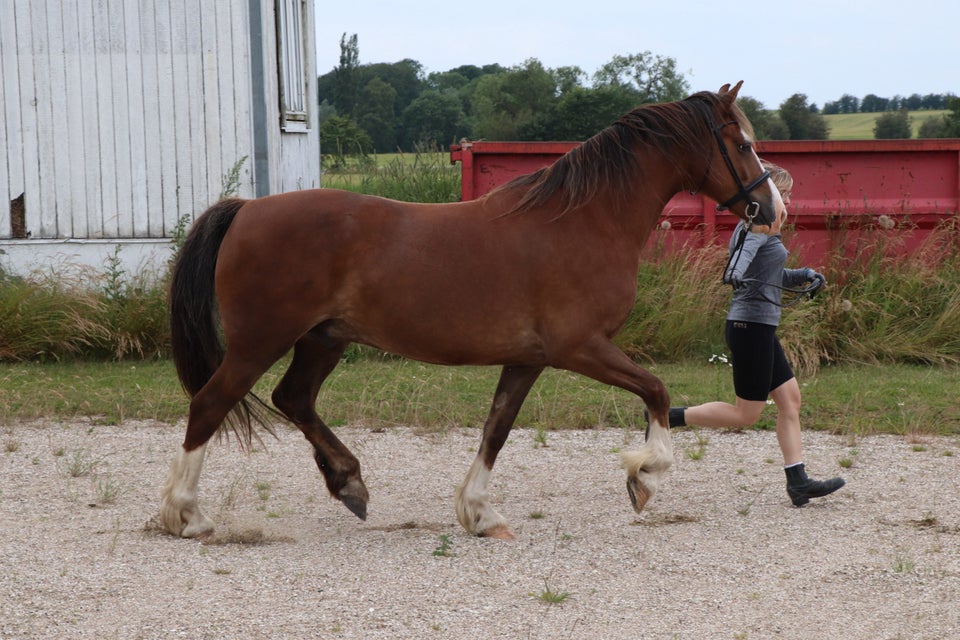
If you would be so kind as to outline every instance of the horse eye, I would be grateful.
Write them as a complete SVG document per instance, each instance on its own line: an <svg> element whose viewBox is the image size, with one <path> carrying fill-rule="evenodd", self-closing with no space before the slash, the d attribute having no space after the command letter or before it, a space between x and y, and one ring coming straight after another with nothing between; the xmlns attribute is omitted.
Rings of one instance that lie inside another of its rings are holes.
<svg viewBox="0 0 960 640"><path fill-rule="evenodd" d="M738 145L738 150L745 153L750 151L753 147L748 143L743 143Z"/></svg>

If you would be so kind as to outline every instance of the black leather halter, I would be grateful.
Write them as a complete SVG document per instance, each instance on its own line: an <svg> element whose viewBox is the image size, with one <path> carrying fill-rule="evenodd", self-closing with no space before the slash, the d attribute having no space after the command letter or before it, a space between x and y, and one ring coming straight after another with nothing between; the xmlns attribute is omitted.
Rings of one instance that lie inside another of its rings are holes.
<svg viewBox="0 0 960 640"><path fill-rule="evenodd" d="M751 192L768 180L771 174L769 170L765 170L755 179L748 184L744 185L733 164L723 140L720 132L726 126L739 124L735 121L730 121L719 125L713 125L712 130L719 147L720 152L729 171L737 184L738 190L735 195L717 206L717 211L723 211L742 200L747 203L746 212L748 223L752 223L759 213L760 207L759 202L749 200Z"/></svg>

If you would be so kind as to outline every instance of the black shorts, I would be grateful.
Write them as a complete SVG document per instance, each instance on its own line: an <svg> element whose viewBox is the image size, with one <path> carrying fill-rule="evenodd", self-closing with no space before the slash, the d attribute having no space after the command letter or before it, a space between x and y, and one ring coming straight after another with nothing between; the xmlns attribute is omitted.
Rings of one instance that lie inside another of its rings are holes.
<svg viewBox="0 0 960 640"><path fill-rule="evenodd" d="M736 396L746 400L765 401L768 397L770 392L795 376L776 336L776 327L757 323L727 320L725 331L726 341L731 353Z"/></svg>

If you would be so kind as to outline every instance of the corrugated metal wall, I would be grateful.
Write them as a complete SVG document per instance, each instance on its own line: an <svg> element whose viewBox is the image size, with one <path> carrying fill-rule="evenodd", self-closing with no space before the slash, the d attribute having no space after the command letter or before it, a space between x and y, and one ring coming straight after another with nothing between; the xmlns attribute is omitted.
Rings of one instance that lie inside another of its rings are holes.
<svg viewBox="0 0 960 640"><path fill-rule="evenodd" d="M182 216L196 216L219 196L224 176L243 158L239 195L254 196L254 154L249 10L259 3L239 0L0 0L0 238L168 238ZM289 135L280 133L277 91L277 52L274 19L275 0L263 0L265 96L259 98L267 106L269 192L319 185L318 130ZM315 96L315 64L310 64L311 90ZM312 2L305 5L312 26ZM313 47L311 28L307 40Z"/></svg>

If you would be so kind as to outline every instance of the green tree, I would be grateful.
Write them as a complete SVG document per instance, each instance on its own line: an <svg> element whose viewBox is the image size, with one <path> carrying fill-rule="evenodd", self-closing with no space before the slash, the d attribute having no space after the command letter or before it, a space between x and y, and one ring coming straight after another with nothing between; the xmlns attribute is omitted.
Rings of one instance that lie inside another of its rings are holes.
<svg viewBox="0 0 960 640"><path fill-rule="evenodd" d="M886 110L889 103L889 99L880 97L874 94L867 94L862 100L860 104L860 111L866 113L882 112Z"/></svg>
<svg viewBox="0 0 960 640"><path fill-rule="evenodd" d="M547 112L556 100L556 79L535 59L529 59L524 64L494 75L485 75L478 78L470 100L473 119L473 136L493 140L518 140L520 129L531 124L537 116Z"/></svg>
<svg viewBox="0 0 960 640"><path fill-rule="evenodd" d="M950 111L944 116L945 126L944 133L947 134L943 137L955 137L960 138L960 98L952 96L947 99L947 107Z"/></svg>
<svg viewBox="0 0 960 640"><path fill-rule="evenodd" d="M941 115L937 115L926 119L920 126L918 130L918 138L941 138L950 137L946 134L947 126L945 117Z"/></svg>
<svg viewBox="0 0 960 640"><path fill-rule="evenodd" d="M394 63L378 63L361 66L358 70L358 75L360 79L360 87L364 86L374 78L379 78L394 88L396 92L395 114L399 117L409 104L429 87L424 79L423 68L419 62L411 59L404 59Z"/></svg>
<svg viewBox="0 0 960 640"><path fill-rule="evenodd" d="M780 105L779 115L789 132L789 139L796 140L804 139L817 140L824 140L828 138L829 128L823 116L812 109L805 94L794 94Z"/></svg>
<svg viewBox="0 0 960 640"><path fill-rule="evenodd" d="M896 111L889 111L882 114L877 118L873 131L875 139L909 139L912 135L912 125L908 110L905 107Z"/></svg>
<svg viewBox="0 0 960 640"><path fill-rule="evenodd" d="M946 114L929 118L919 127L918 137L923 138L960 138L960 98L948 95L946 104L949 110Z"/></svg>
<svg viewBox="0 0 960 640"><path fill-rule="evenodd" d="M351 118L343 116L333 116L325 121L320 127L320 134L322 153L322 158L328 167L340 167L345 166L347 158L351 156L366 156L372 149L372 141L365 131L358 126Z"/></svg>
<svg viewBox="0 0 960 640"><path fill-rule="evenodd" d="M439 73L435 72L428 75L427 80L427 87L441 91L449 89L459 90L466 86L470 82L470 78L456 71L449 71Z"/></svg>
<svg viewBox="0 0 960 640"><path fill-rule="evenodd" d="M561 96L569 92L583 87L583 81L587 78L587 74L578 66L566 66L549 70L554 79L555 86L558 92Z"/></svg>
<svg viewBox="0 0 960 640"><path fill-rule="evenodd" d="M359 65L359 52L357 35L353 34L348 40L346 33L341 36L340 45L341 52L339 66L334 70L335 82L335 91L333 103L340 115L345 116L353 116L358 90L357 69Z"/></svg>
<svg viewBox="0 0 960 640"><path fill-rule="evenodd" d="M625 56L617 55L595 72L593 77L594 87L609 86L629 87L636 92L638 104L665 102L683 99L690 91L689 84L676 68L676 61L672 58L652 54L649 50L644 52Z"/></svg>
<svg viewBox="0 0 960 640"><path fill-rule="evenodd" d="M357 124L370 136L374 150L380 152L393 152L397 146L395 104L397 93L392 86L376 76L366 84L360 94L360 98L356 107L357 115Z"/></svg>
<svg viewBox="0 0 960 640"><path fill-rule="evenodd" d="M627 91L620 87L587 88L578 86L564 93L553 108L541 114L528 124L520 128L519 137L524 140L539 140L543 141L558 140L581 141L587 139L613 123L635 106L635 96L633 92Z"/></svg>
<svg viewBox="0 0 960 640"><path fill-rule="evenodd" d="M412 149L419 145L431 146L435 144L439 146L445 146L457 140L468 133L464 127L462 105L456 92L450 90L442 92L435 90L427 90L415 99L403 113L403 144L405 149Z"/></svg>
<svg viewBox="0 0 960 640"><path fill-rule="evenodd" d="M776 112L768 110L760 101L748 96L738 98L737 103L744 112L754 129L755 138L759 140L777 140L789 138L789 132L785 125Z"/></svg>

